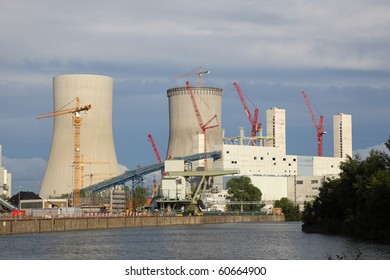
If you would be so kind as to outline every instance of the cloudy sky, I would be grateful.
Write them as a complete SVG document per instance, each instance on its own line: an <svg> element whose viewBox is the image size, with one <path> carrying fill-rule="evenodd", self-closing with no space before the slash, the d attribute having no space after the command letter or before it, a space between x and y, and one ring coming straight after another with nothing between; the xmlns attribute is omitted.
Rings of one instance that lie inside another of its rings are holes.
<svg viewBox="0 0 390 280"><path fill-rule="evenodd" d="M3 152L3 166L13 173L14 194L18 186L38 192L50 149L53 121L37 121L36 116L53 110L52 77L63 74L84 73L107 75L114 78L113 122L116 151L119 163L130 169L157 161L146 137L150 132L157 143L161 154L165 155L168 138L168 106L166 89L185 85L186 80L173 78L202 66L212 72L204 77L204 85L224 88L222 125L228 136L238 135L238 127L242 126L249 132L249 124L232 83L238 81L249 102L260 108L260 121L265 123L265 109L272 107L285 108L287 121L287 154L315 155L317 151L315 131L301 91L306 90L318 121L320 115L324 115L324 127L328 134L324 136L324 156L333 156L332 115L342 112L353 115L353 149L361 151L379 145L388 139L390 132L390 2L385 0L329 0L325 1L283 0L237 0L191 1L169 0L163 1L35 0L2 0L0 4L0 142ZM196 84L197 77L189 77L191 83Z"/></svg>

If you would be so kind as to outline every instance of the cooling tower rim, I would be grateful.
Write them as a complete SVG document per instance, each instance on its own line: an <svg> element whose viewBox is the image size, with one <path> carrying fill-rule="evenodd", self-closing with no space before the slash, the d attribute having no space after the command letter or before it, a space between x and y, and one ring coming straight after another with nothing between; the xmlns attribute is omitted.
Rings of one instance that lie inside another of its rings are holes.
<svg viewBox="0 0 390 280"><path fill-rule="evenodd" d="M113 78L109 76L101 74L97 74L83 73L72 73L70 74L60 74L53 77L53 79L65 77L97 77L108 78L112 80Z"/></svg>
<svg viewBox="0 0 390 280"><path fill-rule="evenodd" d="M212 92L215 94L222 96L223 94L223 90L222 88L212 87L206 87L202 86L204 87L192 87L195 93L199 93L203 91L206 92ZM171 88L167 90L167 93L168 97L174 95L179 92L182 93L184 90L185 92L187 91L187 87L174 87L176 88Z"/></svg>

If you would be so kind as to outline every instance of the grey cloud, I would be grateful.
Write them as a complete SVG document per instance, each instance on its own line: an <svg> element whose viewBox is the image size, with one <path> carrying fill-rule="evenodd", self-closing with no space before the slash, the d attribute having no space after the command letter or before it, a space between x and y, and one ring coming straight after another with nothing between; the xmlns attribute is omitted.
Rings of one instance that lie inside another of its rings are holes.
<svg viewBox="0 0 390 280"><path fill-rule="evenodd" d="M388 16L390 7L387 1L366 1L352 0L340 1L254 1L195 1L190 4L179 0L157 1L31 1L3 1L0 11L0 36L1 40L0 65L0 142L8 158L45 158L49 155L52 127L52 121L35 121L35 115L52 111L52 77L60 74L87 73L112 76L114 80L113 127L118 160L131 169L139 164L151 164L155 159L146 137L150 132L163 147L168 140L168 107L166 89L185 84L185 79L173 78L200 66L210 69L210 75L204 76L204 84L224 88L222 124L230 135L238 134L238 127L243 126L248 130L248 122L232 85L235 80L260 109L261 121L265 122L265 109L275 106L286 108L288 152L292 154L315 154L315 139L311 122L300 91L305 90L309 93L312 104L324 114L326 129L331 131L331 115L340 112L353 114L354 147L358 149L370 146L385 140L390 130L388 105L390 101L389 90L389 26ZM323 144L327 155L332 154L332 138L329 134ZM14 176L15 181L20 175L19 170ZM302 146L312 137L314 141ZM187 79L196 82L196 76Z"/></svg>

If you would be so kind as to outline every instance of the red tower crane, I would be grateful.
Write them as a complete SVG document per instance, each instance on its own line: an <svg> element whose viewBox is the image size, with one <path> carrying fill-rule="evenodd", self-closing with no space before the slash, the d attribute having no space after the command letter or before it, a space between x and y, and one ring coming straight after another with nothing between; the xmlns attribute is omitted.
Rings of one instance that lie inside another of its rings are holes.
<svg viewBox="0 0 390 280"><path fill-rule="evenodd" d="M162 163L162 160L156 146L153 138L151 134L148 135L148 140L149 140L152 146L154 152L159 163Z"/></svg>
<svg viewBox="0 0 390 280"><path fill-rule="evenodd" d="M254 116L253 119L249 109L249 108L245 100L244 95L242 91L237 82L234 82L233 84L238 94L242 104L245 112L251 125L251 136L254 137L258 134L257 133L261 130L261 123L258 122L258 118L259 110L258 108L255 108L254 112Z"/></svg>
<svg viewBox="0 0 390 280"><path fill-rule="evenodd" d="M201 132L204 136L204 152L206 152L206 130L209 129L214 128L219 126L218 122L216 125L209 125L213 120L217 118L217 116L216 114L209 120L205 123L204 123L198 107L196 102L195 97L192 90L192 87L189 81L186 82L187 89L189 93L191 100L195 113ZM207 160L205 160L205 170L206 168L206 164Z"/></svg>
<svg viewBox="0 0 390 280"><path fill-rule="evenodd" d="M302 90L302 94L305 100L307 106L309 110L309 112L311 116L312 121L316 130L317 136L317 144L318 156L322 157L321 156L323 155L322 142L323 142L322 137L327 132L323 131L323 117L321 114L318 125L316 122L315 117L310 104L308 98L307 94L303 91Z"/></svg>
<svg viewBox="0 0 390 280"><path fill-rule="evenodd" d="M162 163L162 160L158 151L155 143L153 138L151 134L148 134L148 139L150 142L152 146L154 152L159 163ZM157 192L158 193L160 185L160 184L156 185L155 185L152 190L152 200ZM162 173L165 177L166 173L164 170L163 171L162 169Z"/></svg>

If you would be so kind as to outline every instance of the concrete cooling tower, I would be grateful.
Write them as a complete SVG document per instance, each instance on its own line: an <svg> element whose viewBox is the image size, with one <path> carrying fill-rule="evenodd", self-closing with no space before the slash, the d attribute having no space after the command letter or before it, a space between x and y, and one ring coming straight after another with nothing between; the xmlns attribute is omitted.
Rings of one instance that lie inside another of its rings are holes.
<svg viewBox="0 0 390 280"><path fill-rule="evenodd" d="M55 116L51 148L48 162L40 190L40 196L44 198L72 193L74 186L74 174L79 173L80 179L79 189L120 174L115 151L112 129L112 107L113 81L111 77L97 75L77 74L75 75L61 75L53 78L53 86L54 112L77 108L76 100L78 96L80 107L91 104L91 110L79 112L81 121L79 140L80 170L75 173L74 164L75 136L75 129L73 125L73 112Z"/></svg>
<svg viewBox="0 0 390 280"><path fill-rule="evenodd" d="M214 145L222 145L221 122L222 100L223 90L219 88L209 87L192 87L192 91L203 122L205 124L216 115L218 116L210 122L207 127L218 125L217 127L206 129L206 150L204 147L204 140L189 93L186 87L179 87L166 90L169 101L169 138L167 158L171 157L184 156L192 154L214 151ZM203 167L204 161L199 161L199 167ZM208 164L208 167L211 168L211 159ZM197 167L194 163L192 167Z"/></svg>

